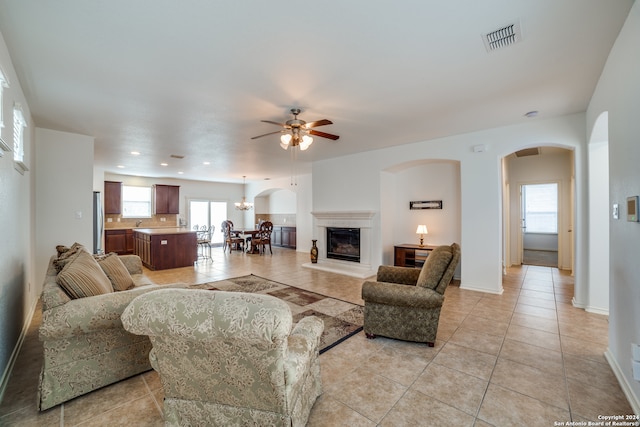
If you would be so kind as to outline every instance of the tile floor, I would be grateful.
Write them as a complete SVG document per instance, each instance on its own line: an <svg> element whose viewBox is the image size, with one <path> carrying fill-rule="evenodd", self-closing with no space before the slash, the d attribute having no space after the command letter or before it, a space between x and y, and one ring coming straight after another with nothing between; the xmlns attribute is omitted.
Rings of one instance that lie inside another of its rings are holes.
<svg viewBox="0 0 640 427"><path fill-rule="evenodd" d="M369 341L360 333L323 354L321 360L324 394L316 401L308 426L505 426L509 425L552 426L556 422L597 420L598 415L628 414L632 411L603 355L607 345L607 318L574 308L570 303L573 293L573 278L566 273L546 267L511 268L504 280L504 294L494 295L463 290L454 284L448 287L435 347L381 338ZM163 392L158 376L151 371L88 394L41 413L36 411L36 390L42 349L36 336L40 317L37 309L0 407L0 426L163 426L161 409ZM239 252L223 253L221 249L213 249L213 261L195 267L148 273L156 283L202 283L251 273L334 297L361 304L360 291L362 280L301 267L309 255L275 247L273 255L247 255Z"/></svg>

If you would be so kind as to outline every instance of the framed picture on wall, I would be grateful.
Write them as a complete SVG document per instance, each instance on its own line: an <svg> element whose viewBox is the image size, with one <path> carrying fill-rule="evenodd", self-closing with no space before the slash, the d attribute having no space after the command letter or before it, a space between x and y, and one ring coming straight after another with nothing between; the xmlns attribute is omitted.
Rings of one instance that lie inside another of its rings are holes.
<svg viewBox="0 0 640 427"><path fill-rule="evenodd" d="M443 208L443 204L442 200L435 200L433 201L410 201L410 208L411 210L422 209L441 209Z"/></svg>

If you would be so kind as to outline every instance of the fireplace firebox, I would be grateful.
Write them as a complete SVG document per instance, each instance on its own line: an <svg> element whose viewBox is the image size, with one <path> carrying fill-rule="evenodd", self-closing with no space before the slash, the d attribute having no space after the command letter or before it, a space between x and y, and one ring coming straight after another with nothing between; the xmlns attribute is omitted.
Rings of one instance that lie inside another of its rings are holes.
<svg viewBox="0 0 640 427"><path fill-rule="evenodd" d="M360 262L360 228L349 228L327 227L327 258L355 262Z"/></svg>

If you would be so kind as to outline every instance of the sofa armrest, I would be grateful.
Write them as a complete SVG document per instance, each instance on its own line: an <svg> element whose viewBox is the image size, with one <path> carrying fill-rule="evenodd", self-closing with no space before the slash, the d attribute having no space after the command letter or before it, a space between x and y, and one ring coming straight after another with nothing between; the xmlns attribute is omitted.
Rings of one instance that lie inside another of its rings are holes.
<svg viewBox="0 0 640 427"><path fill-rule="evenodd" d="M119 257L131 275L138 274L143 274L143 269L142 262L140 257L136 255L121 255Z"/></svg>
<svg viewBox="0 0 640 427"><path fill-rule="evenodd" d="M367 302L389 305L393 306L429 308L441 307L445 297L431 289L415 286L409 286L401 284L382 282L374 282L368 281L363 283L362 288L362 297L365 302L365 308Z"/></svg>
<svg viewBox="0 0 640 427"><path fill-rule="evenodd" d="M381 282L393 283L409 285L414 285L416 284L421 271L420 269L408 267L391 266L381 265L378 269L376 281Z"/></svg>
<svg viewBox="0 0 640 427"><path fill-rule="evenodd" d="M319 351L320 338L324 330L324 322L319 318L315 316L309 316L300 320L296 325L288 338L288 351L284 366L285 378L285 385L290 386L298 383L304 376L309 371L309 367L314 355Z"/></svg>
<svg viewBox="0 0 640 427"><path fill-rule="evenodd" d="M168 287L185 287L184 283L175 285L152 285L136 288L131 290L111 293L72 300L64 304L43 312L42 321L39 331L39 337L41 341L66 337L78 336L96 331L115 328L122 328L121 316L123 311L135 297L144 293Z"/></svg>

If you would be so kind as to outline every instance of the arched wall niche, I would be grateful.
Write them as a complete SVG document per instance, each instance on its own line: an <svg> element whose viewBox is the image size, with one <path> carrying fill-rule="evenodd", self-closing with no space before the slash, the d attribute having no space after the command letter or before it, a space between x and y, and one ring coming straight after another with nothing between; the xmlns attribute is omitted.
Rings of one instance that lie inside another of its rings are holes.
<svg viewBox="0 0 640 427"><path fill-rule="evenodd" d="M254 206L255 224L262 220L270 220L275 225L296 226L297 200L297 193L287 188L275 187L261 190L254 198Z"/></svg>
<svg viewBox="0 0 640 427"><path fill-rule="evenodd" d="M445 159L418 159L394 165L381 171L380 222L383 253L382 258L383 264L393 265L393 245L405 243L419 243L419 237L416 233L417 225L422 224L427 226L429 233L425 236L425 244L435 245L457 243L461 242L461 222L460 161ZM410 201L436 201L442 201L443 209L410 209Z"/></svg>

